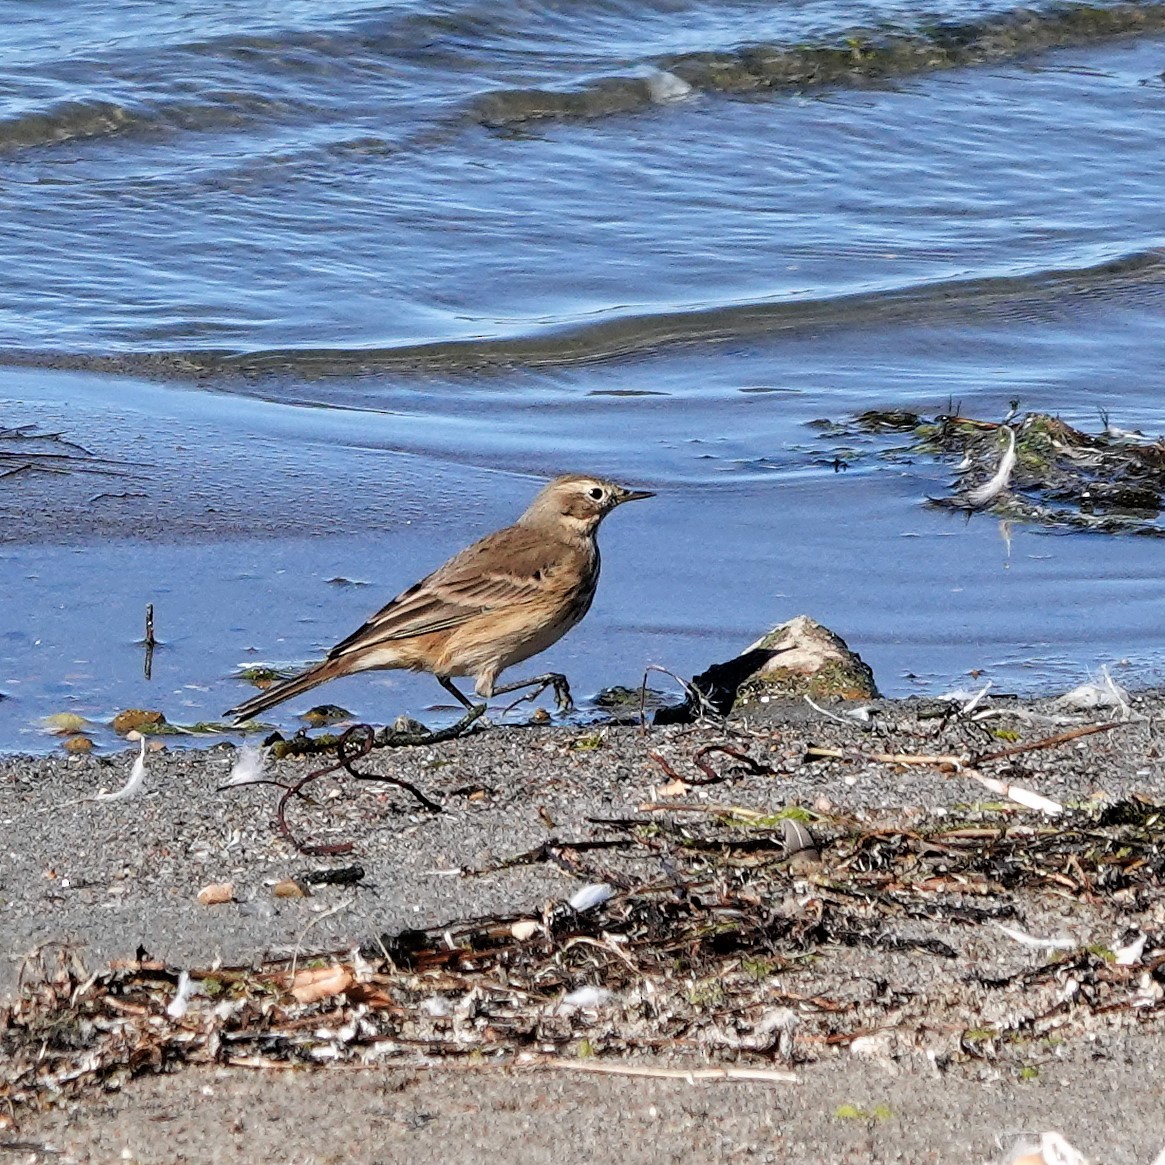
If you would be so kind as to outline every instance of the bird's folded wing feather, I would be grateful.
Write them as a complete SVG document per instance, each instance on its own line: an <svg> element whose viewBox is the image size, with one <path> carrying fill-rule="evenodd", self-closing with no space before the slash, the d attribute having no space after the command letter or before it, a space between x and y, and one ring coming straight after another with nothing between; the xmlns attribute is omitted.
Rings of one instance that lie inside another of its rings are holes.
<svg viewBox="0 0 1165 1165"><path fill-rule="evenodd" d="M390 641L411 638L453 628L483 613L536 601L543 592L547 560L545 545L532 544L527 531L514 527L499 532L466 549L429 576L395 598L357 630L330 650L329 659Z"/></svg>

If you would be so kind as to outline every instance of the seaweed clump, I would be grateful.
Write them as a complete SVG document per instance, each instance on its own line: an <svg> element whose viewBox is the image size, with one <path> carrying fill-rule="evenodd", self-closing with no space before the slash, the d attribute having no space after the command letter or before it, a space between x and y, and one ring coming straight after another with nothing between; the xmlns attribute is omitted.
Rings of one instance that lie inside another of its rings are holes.
<svg viewBox="0 0 1165 1165"><path fill-rule="evenodd" d="M1035 412L997 422L949 414L929 418L902 410L864 412L854 419L854 429L865 434L908 433L909 445L885 451L897 460L905 453L955 461L958 475L948 496L928 499L930 504L970 511L984 509L1003 517L1055 528L1162 536L1165 532L1161 519L1165 489L1165 440L1146 440L1141 433L1115 429L1102 413L1103 428L1098 434L1083 431L1050 414Z"/></svg>

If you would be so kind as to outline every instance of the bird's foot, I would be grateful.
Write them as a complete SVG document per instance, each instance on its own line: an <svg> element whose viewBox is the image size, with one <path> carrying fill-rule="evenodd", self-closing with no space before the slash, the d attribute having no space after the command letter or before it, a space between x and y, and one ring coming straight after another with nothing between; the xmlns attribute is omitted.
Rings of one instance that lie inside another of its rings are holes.
<svg viewBox="0 0 1165 1165"><path fill-rule="evenodd" d="M506 707L503 714L507 714L522 703L535 700L549 688L553 688L556 707L560 713L569 713L574 707L569 685L565 676L559 673L547 673L547 674L494 689L494 695L529 688L534 689L522 696Z"/></svg>
<svg viewBox="0 0 1165 1165"><path fill-rule="evenodd" d="M574 710L574 704L569 685L564 675L556 674L552 677L551 682L554 692L556 706L561 713L565 714Z"/></svg>

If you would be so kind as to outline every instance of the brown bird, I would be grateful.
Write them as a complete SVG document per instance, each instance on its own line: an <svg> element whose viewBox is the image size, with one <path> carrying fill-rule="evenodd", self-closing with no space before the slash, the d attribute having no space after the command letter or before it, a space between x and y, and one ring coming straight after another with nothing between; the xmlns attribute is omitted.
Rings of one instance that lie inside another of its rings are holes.
<svg viewBox="0 0 1165 1165"><path fill-rule="evenodd" d="M603 478L567 474L546 484L516 523L480 539L387 604L356 631L331 649L323 662L256 695L226 713L240 722L330 679L374 669L403 669L428 672L468 710L474 706L452 682L452 677L473 676L476 693L484 698L529 687L553 687L558 707L567 711L573 706L565 675L550 673L498 687L495 680L503 670L548 648L581 620L592 604L601 567L596 532L603 518L621 503L655 496L650 492L630 490Z"/></svg>

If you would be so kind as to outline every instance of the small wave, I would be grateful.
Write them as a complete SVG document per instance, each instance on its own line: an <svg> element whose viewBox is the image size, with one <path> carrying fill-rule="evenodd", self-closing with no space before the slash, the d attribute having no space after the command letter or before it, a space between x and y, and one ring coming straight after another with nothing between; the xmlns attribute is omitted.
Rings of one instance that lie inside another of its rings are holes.
<svg viewBox="0 0 1165 1165"><path fill-rule="evenodd" d="M1118 37L1165 31L1165 3L1060 4L1044 10L1022 8L969 21L938 21L906 29L878 30L851 27L818 44L753 43L730 49L675 54L656 59L652 76L670 78L677 88L673 95L695 91L735 93L868 85L885 79L1008 60L1035 53ZM592 118L635 111L660 100L648 77L601 76L563 90L553 88L500 90L483 95L472 105L471 114L488 127L543 118Z"/></svg>
<svg viewBox="0 0 1165 1165"><path fill-rule="evenodd" d="M625 316L522 335L375 348L287 348L245 352L219 349L100 354L0 349L0 364L43 366L145 376L150 378L230 381L275 378L319 379L335 376L490 373L513 369L576 366L636 356L667 347L873 325L926 324L979 316L1031 318L1084 303L1109 300L1134 291L1139 297L1165 295L1165 250L1154 249L1081 268L1044 270L1013 276L990 276L924 283L876 291L809 299L786 299Z"/></svg>

